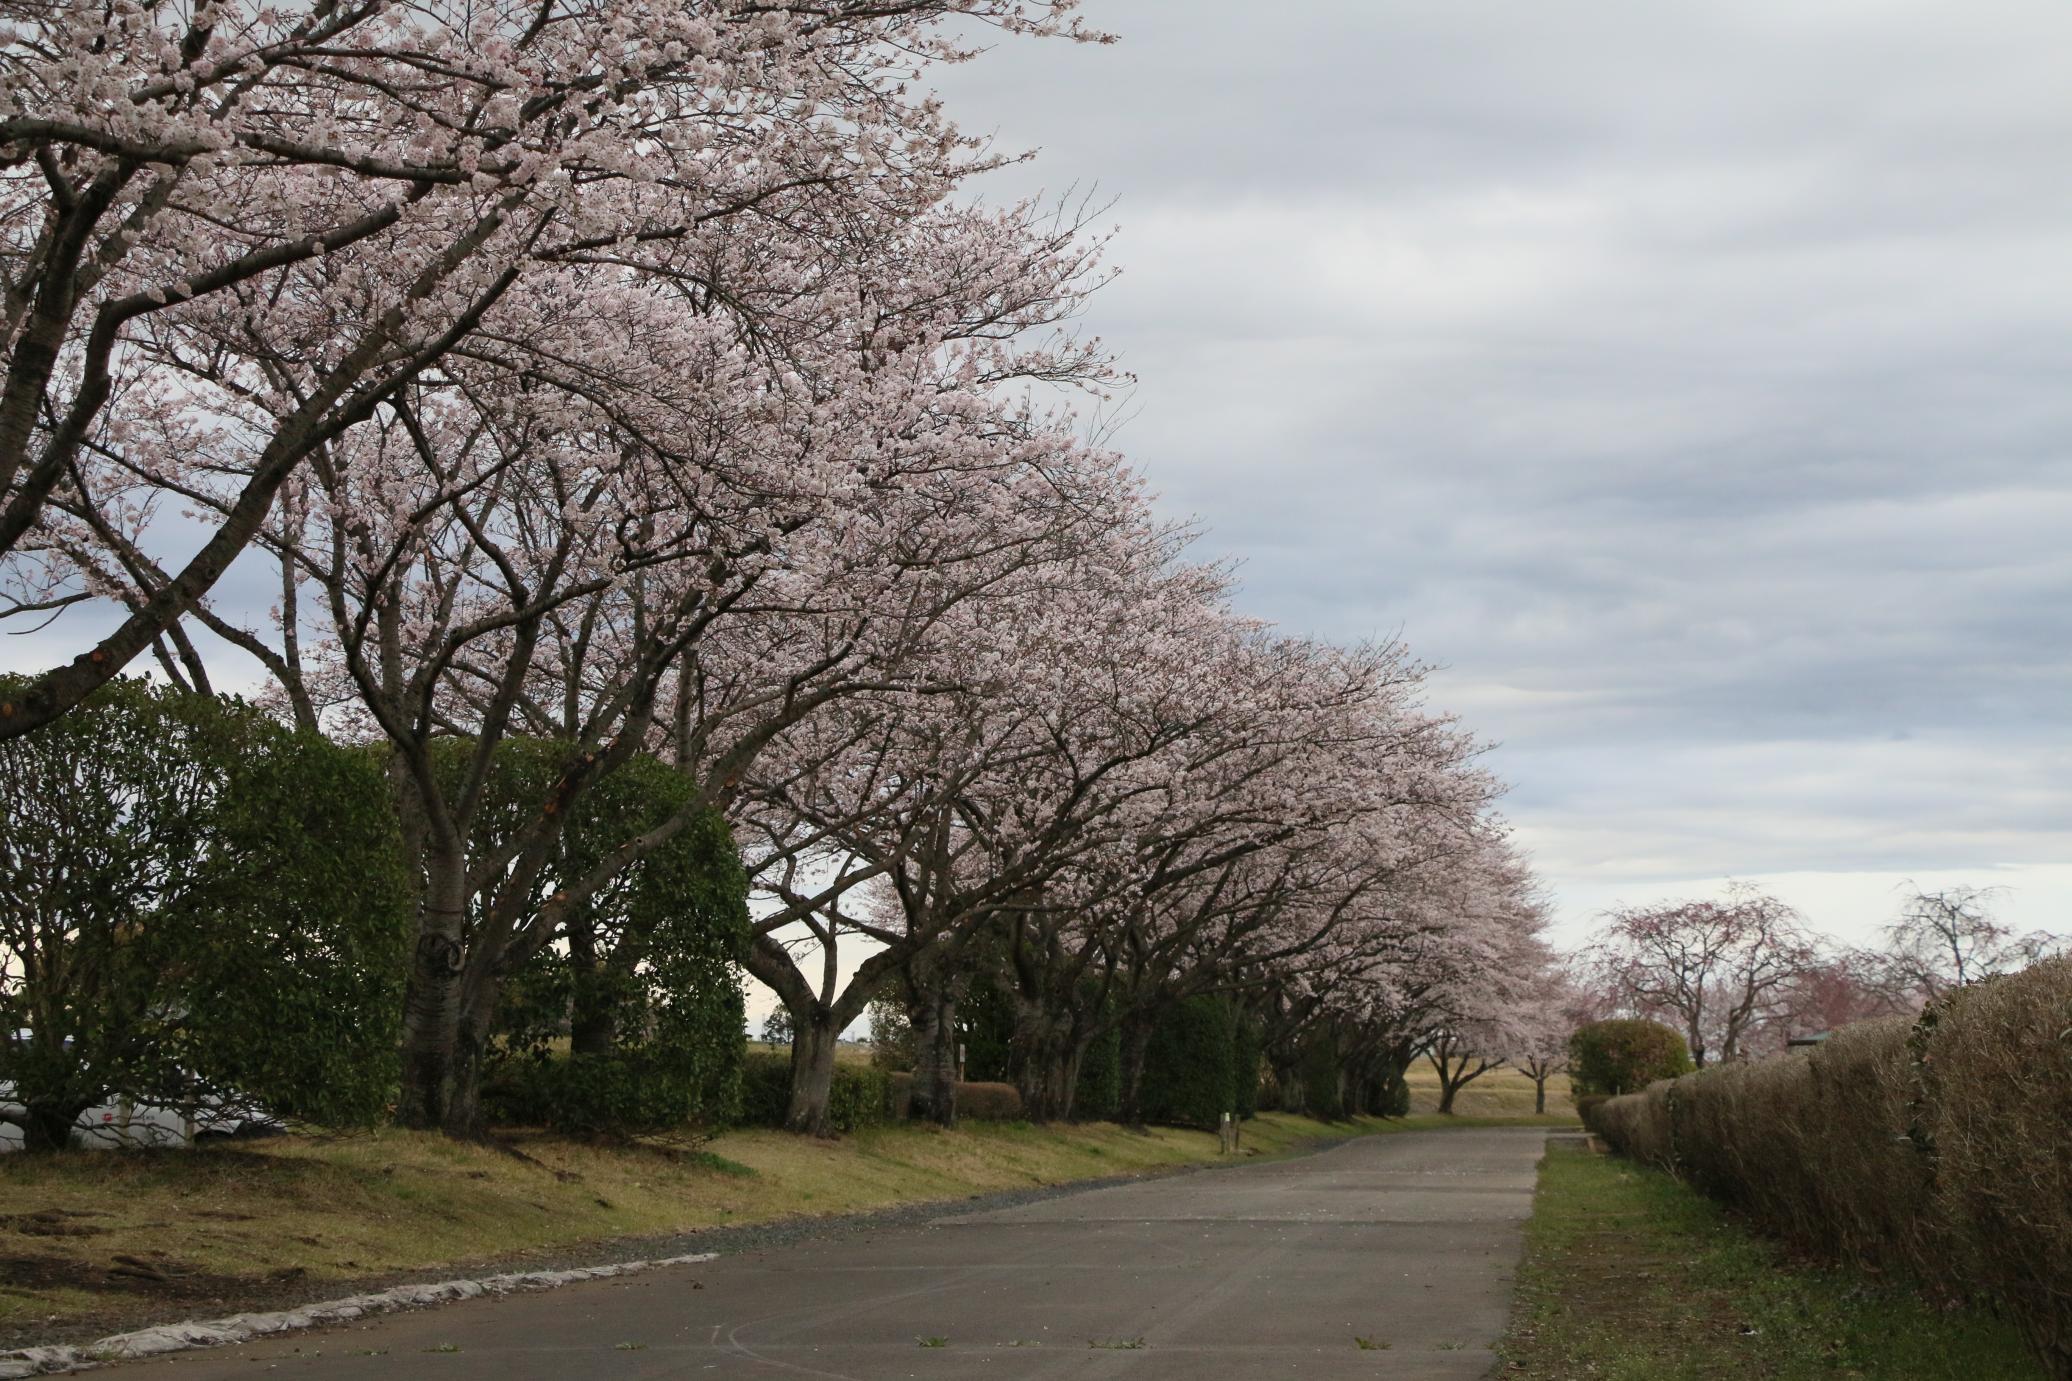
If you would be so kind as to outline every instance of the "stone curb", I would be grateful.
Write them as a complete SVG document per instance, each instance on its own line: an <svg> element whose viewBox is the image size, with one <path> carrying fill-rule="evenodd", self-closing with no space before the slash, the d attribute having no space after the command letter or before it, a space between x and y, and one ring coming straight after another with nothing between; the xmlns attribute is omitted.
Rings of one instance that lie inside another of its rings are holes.
<svg viewBox="0 0 2072 1381"><path fill-rule="evenodd" d="M115 1335L84 1345L36 1347L0 1352L0 1381L77 1371L112 1362L142 1359L187 1350L243 1343L259 1337L356 1319L360 1317L491 1295L554 1288L583 1281L619 1276L662 1267L702 1263L716 1259L716 1252L564 1270L527 1272L396 1287L374 1293L351 1296L282 1311L238 1314L222 1319L171 1324Z"/></svg>

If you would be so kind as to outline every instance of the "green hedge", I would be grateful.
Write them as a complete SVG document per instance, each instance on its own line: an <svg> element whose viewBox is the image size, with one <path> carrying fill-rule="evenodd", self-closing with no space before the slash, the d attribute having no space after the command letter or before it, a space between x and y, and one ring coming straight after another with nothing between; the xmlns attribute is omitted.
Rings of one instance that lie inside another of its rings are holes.
<svg viewBox="0 0 2072 1381"><path fill-rule="evenodd" d="M956 1039L965 1049L964 1075L973 1082L1007 1081L1011 1076L1015 1014L1013 994L1005 984L986 974L972 979L956 1007Z"/></svg>
<svg viewBox="0 0 2072 1381"><path fill-rule="evenodd" d="M483 1092L485 1112L494 1124L544 1127L574 1135L597 1136L675 1131L707 1120L708 1102L703 1096L705 1081L698 1070L674 1067L664 1052L643 1046L627 1050L517 1062L499 1068Z"/></svg>
<svg viewBox="0 0 2072 1381"><path fill-rule="evenodd" d="M888 1072L874 1068L837 1063L830 1086L829 1119L831 1129L839 1134L890 1121L893 1113L893 1078ZM790 1056L766 1052L747 1053L742 1072L741 1124L748 1125L782 1127L790 1101Z"/></svg>
<svg viewBox="0 0 2072 1381"><path fill-rule="evenodd" d="M1141 1108L1147 1122L1215 1129L1223 1113L1234 1110L1236 1099L1235 1014L1231 1004L1219 997L1186 998L1169 1006L1154 1025L1142 1075Z"/></svg>
<svg viewBox="0 0 2072 1381"><path fill-rule="evenodd" d="M1121 1041L1119 1029L1112 1027L1091 1042L1082 1057L1075 1090L1072 1114L1075 1121L1113 1120L1119 1114L1122 1084L1121 1071Z"/></svg>
<svg viewBox="0 0 2072 1381"><path fill-rule="evenodd" d="M1962 989L1927 1009L1918 1020L1888 1019L1845 1028L1814 1049L1754 1063L1724 1065L1613 1099L1596 1109L1594 1123L1616 1148L1674 1170L1703 1191L1734 1204L1807 1248L1916 1278L1939 1293L1982 1297L2015 1317L2050 1376L2072 1379L2072 1021L2072 957Z"/></svg>

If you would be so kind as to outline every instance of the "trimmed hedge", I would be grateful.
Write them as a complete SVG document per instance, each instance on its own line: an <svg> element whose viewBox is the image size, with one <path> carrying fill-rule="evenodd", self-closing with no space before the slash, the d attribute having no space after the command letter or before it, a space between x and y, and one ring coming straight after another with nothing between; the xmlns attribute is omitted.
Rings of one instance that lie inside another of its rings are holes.
<svg viewBox="0 0 2072 1381"><path fill-rule="evenodd" d="M1683 1035L1658 1022L1634 1019L1610 1019L1588 1023L1574 1032L1569 1041L1571 1088L1575 1095L1618 1095L1637 1092L1658 1079L1677 1077L1692 1072L1693 1063Z"/></svg>
<svg viewBox="0 0 2072 1381"><path fill-rule="evenodd" d="M1756 1063L1730 1065L1654 1085L1596 1109L1597 1128L1619 1150L1672 1169L1703 1191L1737 1205L1803 1246L1906 1275L1937 1291L1989 1298L2013 1316L2052 1377L2072 1381L2072 957L1959 990L1911 1021L1899 1017L1845 1028L1818 1048Z"/></svg>
<svg viewBox="0 0 2072 1381"><path fill-rule="evenodd" d="M602 1054L579 1054L510 1062L485 1083L483 1098L492 1124L543 1127L568 1134L597 1137L682 1130L693 1123L705 1102L700 1096L705 1081L697 1071L650 1047L636 1047Z"/></svg>
<svg viewBox="0 0 2072 1381"><path fill-rule="evenodd" d="M1249 1013L1238 1012L1233 1037L1234 1111L1240 1119L1251 1119L1258 1114L1264 1054L1263 1035L1258 1020Z"/></svg>
<svg viewBox="0 0 2072 1381"><path fill-rule="evenodd" d="M830 1086L829 1119L831 1130L841 1134L891 1120L893 1113L893 1082L891 1074L875 1068L837 1063ZM741 1124L746 1125L782 1127L790 1101L790 1056L768 1052L751 1052L745 1056L742 1071Z"/></svg>

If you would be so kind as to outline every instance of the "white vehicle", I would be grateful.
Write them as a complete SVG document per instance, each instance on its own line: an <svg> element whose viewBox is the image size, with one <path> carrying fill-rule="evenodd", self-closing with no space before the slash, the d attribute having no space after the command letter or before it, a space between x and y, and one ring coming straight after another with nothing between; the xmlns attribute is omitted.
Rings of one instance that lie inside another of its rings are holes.
<svg viewBox="0 0 2072 1381"><path fill-rule="evenodd" d="M83 1112L72 1128L71 1144L83 1149L132 1149L190 1146L200 1139L266 1135L281 1129L258 1108L219 1108L198 1115L120 1098L109 1103L92 1107ZM0 1153L19 1151L24 1147L25 1107L17 1101L14 1083L0 1080ZM16 1032L18 1040L29 1039L29 1031Z"/></svg>

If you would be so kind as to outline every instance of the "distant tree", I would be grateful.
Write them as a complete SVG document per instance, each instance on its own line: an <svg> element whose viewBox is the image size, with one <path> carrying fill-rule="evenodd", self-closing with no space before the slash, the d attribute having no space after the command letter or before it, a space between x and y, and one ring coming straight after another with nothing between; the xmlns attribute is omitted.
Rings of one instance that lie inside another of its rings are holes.
<svg viewBox="0 0 2072 1381"><path fill-rule="evenodd" d="M1452 1116L1457 1095L1468 1084L1488 1072L1508 1063L1508 1056L1492 1052L1497 1048L1488 1043L1495 1034L1487 1028L1465 1028L1461 1026L1446 1026L1431 1034L1424 1052L1440 1083L1439 1113Z"/></svg>
<svg viewBox="0 0 2072 1381"><path fill-rule="evenodd" d="M1876 961L1885 989L1895 1000L1912 1004L1935 1000L1951 990L1987 978L2021 970L2054 952L2063 942L2041 931L2018 934L1997 920L1990 909L1996 890L1961 886L1932 891L1915 887L1903 903L1900 917L1884 929L1885 944Z"/></svg>
<svg viewBox="0 0 2072 1381"><path fill-rule="evenodd" d="M1569 1063L1572 1085L1578 1095L1618 1095L1638 1091L1656 1080L1690 1072L1694 1066L1683 1038L1672 1028L1659 1022L1636 1019L1610 1019L1589 1023L1576 1031L1569 1042Z"/></svg>
<svg viewBox="0 0 2072 1381"><path fill-rule="evenodd" d="M765 1016L761 1029L761 1040L773 1046L788 1046L793 1039L794 1027L790 1013L783 1006L776 1006Z"/></svg>
<svg viewBox="0 0 2072 1381"><path fill-rule="evenodd" d="M1765 1050L1781 1049L1790 1037L1816 1034L1874 1018L1919 1010L1919 1001L1911 1001L1890 980L1884 957L1876 951L1852 949L1817 961L1797 974L1785 989L1756 1036Z"/></svg>
<svg viewBox="0 0 2072 1381"><path fill-rule="evenodd" d="M1818 961L1818 951L1793 907L1746 885L1735 885L1724 900L1685 901L1622 909L1609 914L1594 954L1601 979L1625 1010L1641 1016L1673 1018L1681 1028L1692 1059L1702 1069L1710 1058L1732 1059L1742 1053L1744 1042L1798 978Z"/></svg>
<svg viewBox="0 0 2072 1381"><path fill-rule="evenodd" d="M1535 1084L1535 1114L1546 1113L1546 1085L1553 1076L1569 1068L1569 1037L1587 1018L1592 999L1565 967L1551 964L1538 975L1518 1016L1513 1042L1517 1067Z"/></svg>

